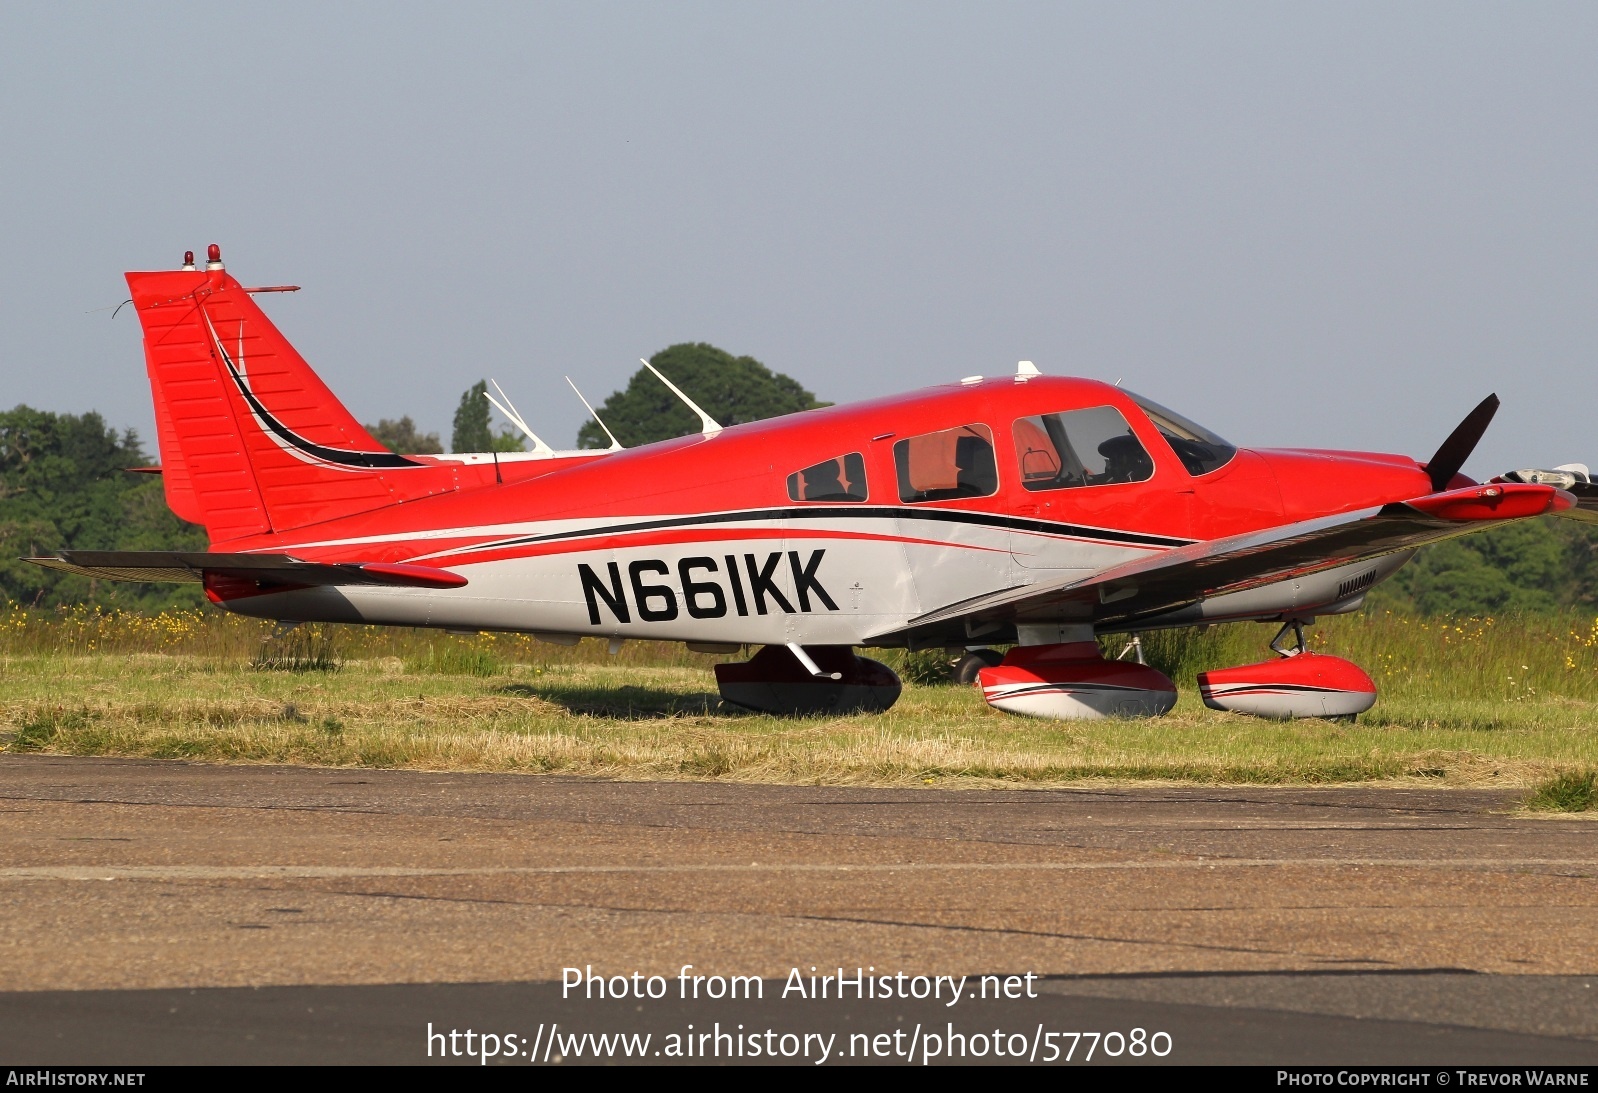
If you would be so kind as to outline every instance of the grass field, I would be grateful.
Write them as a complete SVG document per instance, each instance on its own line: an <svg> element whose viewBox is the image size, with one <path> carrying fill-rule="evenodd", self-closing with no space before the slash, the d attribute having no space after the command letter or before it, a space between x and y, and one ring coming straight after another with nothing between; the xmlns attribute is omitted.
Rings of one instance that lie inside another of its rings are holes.
<svg viewBox="0 0 1598 1093"><path fill-rule="evenodd" d="M614 658L593 640L568 649L510 636L459 637L418 631L306 627L275 639L269 626L213 612L144 616L14 611L0 616L0 737L11 750L205 760L570 773L640 779L719 778L746 781L897 785L1057 785L1099 778L1221 783L1317 784L1379 780L1438 785L1560 786L1547 807L1570 811L1593 799L1591 771L1598 767L1598 621L1583 619L1476 620L1453 623L1379 615L1328 620L1312 634L1313 646L1349 656L1371 671L1383 693L1377 707L1353 725L1314 721L1280 723L1206 711L1196 699L1191 675L1202 668L1261 659L1270 628L1247 626L1148 635L1149 658L1176 678L1184 694L1174 714L1153 721L1047 722L1017 718L987 709L974 688L909 684L899 704L886 715L799 719L772 718L721 707L709 668L717 660L670 645L631 642ZM933 675L937 654L880 653L911 680Z"/></svg>

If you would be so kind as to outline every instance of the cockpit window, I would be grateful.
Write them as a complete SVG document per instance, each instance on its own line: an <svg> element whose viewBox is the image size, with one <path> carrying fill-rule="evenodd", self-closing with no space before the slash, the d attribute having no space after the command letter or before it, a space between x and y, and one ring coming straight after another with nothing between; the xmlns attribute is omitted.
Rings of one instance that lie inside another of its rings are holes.
<svg viewBox="0 0 1598 1093"><path fill-rule="evenodd" d="M983 424L974 424L900 440L893 446L900 500L906 502L921 502L987 496L997 492L998 481L991 430Z"/></svg>
<svg viewBox="0 0 1598 1093"><path fill-rule="evenodd" d="M1105 406L1017 419L1012 431L1023 486L1028 492L1143 481L1153 476L1153 462L1117 408Z"/></svg>
<svg viewBox="0 0 1598 1093"><path fill-rule="evenodd" d="M851 453L813 465L788 476L787 486L790 499L797 501L864 502L868 495L863 459L860 453Z"/></svg>
<svg viewBox="0 0 1598 1093"><path fill-rule="evenodd" d="M1190 474L1196 477L1215 471L1230 462L1237 452L1237 448L1208 430L1152 401L1128 391L1126 393L1146 414L1163 436Z"/></svg>

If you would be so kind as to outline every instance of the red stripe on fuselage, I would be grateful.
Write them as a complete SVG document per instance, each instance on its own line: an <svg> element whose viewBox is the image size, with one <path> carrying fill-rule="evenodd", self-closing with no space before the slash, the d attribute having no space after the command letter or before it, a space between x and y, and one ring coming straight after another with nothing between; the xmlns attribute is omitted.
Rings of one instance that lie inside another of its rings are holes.
<svg viewBox="0 0 1598 1093"><path fill-rule="evenodd" d="M1009 553L1006 549L945 541L899 536L824 530L798 532L792 529L723 527L712 538L702 529L665 530L635 533L619 533L587 538L486 548L478 551L468 550L450 554L448 563L453 566L611 549L694 543L723 543L729 541L755 541L779 539L815 539L854 540L956 548L994 553Z"/></svg>

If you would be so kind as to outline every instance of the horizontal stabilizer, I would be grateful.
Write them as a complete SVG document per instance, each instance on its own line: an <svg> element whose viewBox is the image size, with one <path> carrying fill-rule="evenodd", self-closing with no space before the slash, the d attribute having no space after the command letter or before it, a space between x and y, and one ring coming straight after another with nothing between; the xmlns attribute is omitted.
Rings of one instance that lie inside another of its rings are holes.
<svg viewBox="0 0 1598 1093"><path fill-rule="evenodd" d="M72 551L61 551L55 556L24 559L42 567L106 580L135 582L204 583L208 577L225 577L254 582L258 585L292 587L374 585L394 587L455 588L467 585L467 578L446 569L398 563L327 563L303 561L286 554L147 551Z"/></svg>

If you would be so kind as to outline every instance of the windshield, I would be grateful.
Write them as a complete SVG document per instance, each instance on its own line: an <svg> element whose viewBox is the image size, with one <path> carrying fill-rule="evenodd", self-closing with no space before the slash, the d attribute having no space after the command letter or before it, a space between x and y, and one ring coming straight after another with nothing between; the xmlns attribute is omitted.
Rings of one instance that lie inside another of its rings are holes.
<svg viewBox="0 0 1598 1093"><path fill-rule="evenodd" d="M1237 448L1208 430L1152 401L1127 390L1127 395L1141 408L1164 437L1191 475L1200 476L1214 471L1226 465L1236 454Z"/></svg>

